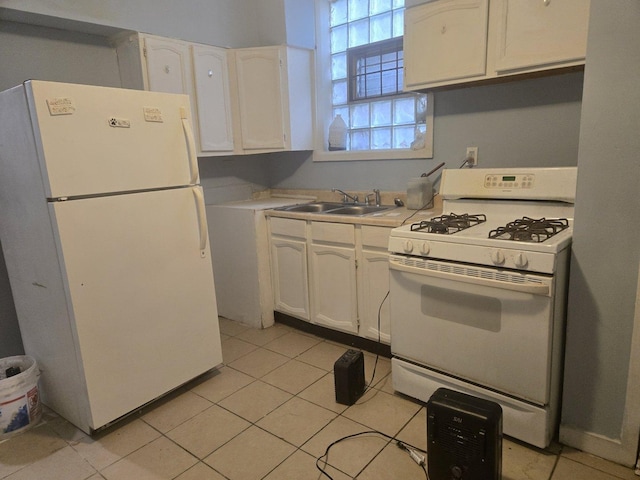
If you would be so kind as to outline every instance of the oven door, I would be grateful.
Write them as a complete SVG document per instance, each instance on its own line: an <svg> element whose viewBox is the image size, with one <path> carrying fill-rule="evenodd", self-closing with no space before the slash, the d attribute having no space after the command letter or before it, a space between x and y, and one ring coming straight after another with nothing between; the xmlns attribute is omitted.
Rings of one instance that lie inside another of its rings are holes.
<svg viewBox="0 0 640 480"><path fill-rule="evenodd" d="M552 356L551 349L553 334L553 292L554 282L552 277L393 255L390 258L390 291L391 347L393 355L444 373L541 405L548 404Z"/></svg>

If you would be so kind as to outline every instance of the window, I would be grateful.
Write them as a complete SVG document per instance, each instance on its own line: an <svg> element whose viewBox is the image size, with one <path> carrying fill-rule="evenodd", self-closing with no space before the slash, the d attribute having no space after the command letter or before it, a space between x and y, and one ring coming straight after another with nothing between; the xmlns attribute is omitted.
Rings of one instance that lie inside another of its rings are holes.
<svg viewBox="0 0 640 480"><path fill-rule="evenodd" d="M404 0L316 0L317 12L317 138L323 143L316 146L316 160L334 160L390 158L423 158L432 156L432 95L402 92L403 67ZM328 126L338 114L347 124L346 152L327 152Z"/></svg>

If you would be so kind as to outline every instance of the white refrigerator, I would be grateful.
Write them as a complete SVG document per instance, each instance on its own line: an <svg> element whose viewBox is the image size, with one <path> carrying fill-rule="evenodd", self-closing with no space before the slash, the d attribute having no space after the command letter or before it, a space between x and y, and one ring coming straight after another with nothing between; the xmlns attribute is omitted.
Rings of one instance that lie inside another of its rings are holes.
<svg viewBox="0 0 640 480"><path fill-rule="evenodd" d="M41 370L40 392L43 403L89 434L222 363L220 337L205 208L199 177L188 96L40 81L29 81L0 93L0 235L25 351L36 359Z"/></svg>

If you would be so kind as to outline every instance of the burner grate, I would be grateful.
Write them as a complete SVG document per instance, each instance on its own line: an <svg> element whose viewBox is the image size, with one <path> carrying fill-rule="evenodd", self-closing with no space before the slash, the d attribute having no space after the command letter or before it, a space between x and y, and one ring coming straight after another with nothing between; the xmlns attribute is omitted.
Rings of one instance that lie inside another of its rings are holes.
<svg viewBox="0 0 640 480"><path fill-rule="evenodd" d="M490 231L488 238L500 239L534 243L542 243L561 231L569 227L567 218L549 219L544 218L538 219L533 219L528 217L524 217L508 223L504 226Z"/></svg>
<svg viewBox="0 0 640 480"><path fill-rule="evenodd" d="M423 230L428 233L445 234L452 234L486 221L486 216L482 214L459 214L452 213L425 220L411 225L411 231L416 231Z"/></svg>

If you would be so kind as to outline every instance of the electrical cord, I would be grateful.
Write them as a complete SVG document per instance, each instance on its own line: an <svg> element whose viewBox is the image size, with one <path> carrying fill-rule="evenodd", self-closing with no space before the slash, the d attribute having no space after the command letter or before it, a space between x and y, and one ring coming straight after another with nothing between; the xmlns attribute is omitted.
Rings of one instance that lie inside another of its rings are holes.
<svg viewBox="0 0 640 480"><path fill-rule="evenodd" d="M316 467L321 473L324 476L331 480L333 479L324 469L328 464L328 457L330 449L335 445L343 441L363 435L378 435L396 442L396 446L402 450L408 452L410 457L420 466L425 475L425 479L429 480L429 476L426 468L426 463L425 456L419 454L418 452L422 453L426 455L426 451L410 444L399 440L395 437L376 430L369 430L345 436L336 440L327 446L324 454L316 459ZM324 458L324 466L320 465Z"/></svg>
<svg viewBox="0 0 640 480"><path fill-rule="evenodd" d="M348 435L336 440L327 446L324 454L316 459L316 467L323 475L331 480L333 479L323 468L320 463L324 457L324 468L326 468L328 461L329 450L336 444L349 439L364 435L379 435L390 440L396 442L396 446L409 454L410 458L419 465L425 474L426 479L429 480L429 476L426 468L426 463L425 456L418 453L420 452L426 455L426 451L376 430L370 430ZM381 310L390 293L389 289L379 305L377 317L378 325L378 343L380 342L381 336ZM364 393L373 388L373 384L379 357L377 353L370 381Z"/></svg>

